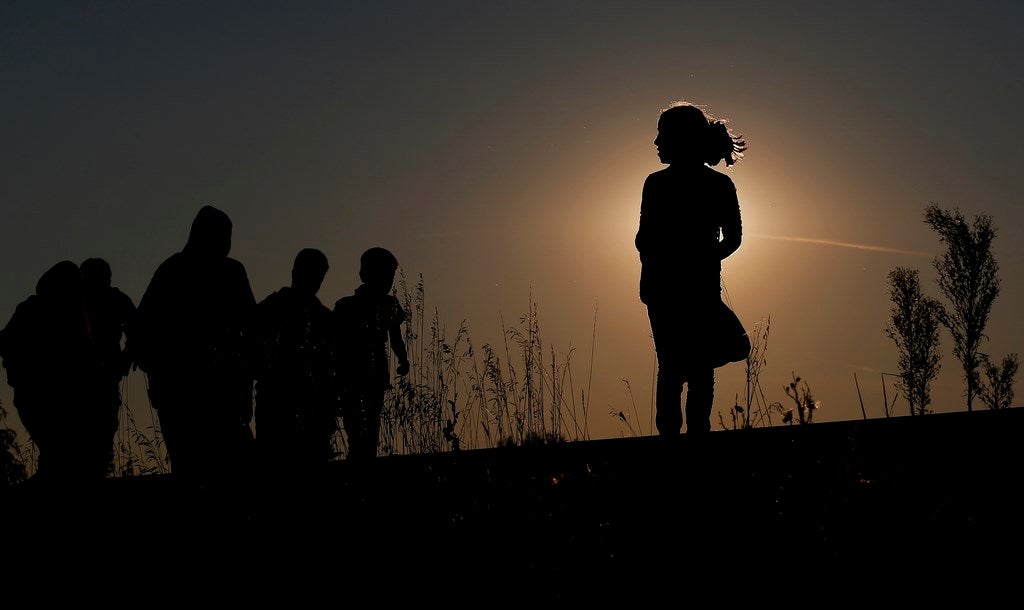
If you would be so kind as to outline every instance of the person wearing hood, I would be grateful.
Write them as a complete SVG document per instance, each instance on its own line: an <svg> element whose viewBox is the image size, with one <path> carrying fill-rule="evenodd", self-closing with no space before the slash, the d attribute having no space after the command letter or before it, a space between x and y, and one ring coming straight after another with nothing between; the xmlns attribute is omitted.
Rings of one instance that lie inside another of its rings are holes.
<svg viewBox="0 0 1024 610"><path fill-rule="evenodd" d="M75 262L64 260L50 267L38 281L35 293L19 304L10 320L0 333L0 357L7 372L8 384L12 387L15 410L39 454L33 480L63 484L98 480L107 477L113 435L95 434L97 420L103 416L100 400L101 370L91 343L91 327L84 308L82 274Z"/></svg>
<svg viewBox="0 0 1024 610"><path fill-rule="evenodd" d="M156 271L142 297L128 335L128 349L147 378L150 401L156 410L172 473L192 477L230 477L243 474L249 464L254 441L251 424L253 413L253 374L245 334L256 304L244 265L229 256L233 225L225 212L211 206L203 206L196 215L185 247L165 260Z"/></svg>

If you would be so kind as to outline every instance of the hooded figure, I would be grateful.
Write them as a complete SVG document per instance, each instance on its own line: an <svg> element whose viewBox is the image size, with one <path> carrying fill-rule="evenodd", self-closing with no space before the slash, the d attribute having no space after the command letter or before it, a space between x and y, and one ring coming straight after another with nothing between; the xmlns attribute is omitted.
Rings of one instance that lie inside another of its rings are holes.
<svg viewBox="0 0 1024 610"><path fill-rule="evenodd" d="M23 425L39 451L37 477L41 480L77 481L101 479L106 476L113 442L112 435L95 434L101 428L96 424L104 415L101 402L102 377L99 363L91 344L89 322L83 307L82 276L78 266L70 261L61 261L45 272L37 284L35 293L18 305L12 318L0 334L0 352L14 395L14 404Z"/></svg>
<svg viewBox="0 0 1024 610"><path fill-rule="evenodd" d="M157 411L173 474L231 476L247 465L252 447L253 377L246 348L245 331L256 304L244 265L228 256L231 246L232 222L224 212L208 205L199 210L184 248L160 264L140 302L134 323L129 330L128 347L140 369L147 375L151 403Z"/></svg>

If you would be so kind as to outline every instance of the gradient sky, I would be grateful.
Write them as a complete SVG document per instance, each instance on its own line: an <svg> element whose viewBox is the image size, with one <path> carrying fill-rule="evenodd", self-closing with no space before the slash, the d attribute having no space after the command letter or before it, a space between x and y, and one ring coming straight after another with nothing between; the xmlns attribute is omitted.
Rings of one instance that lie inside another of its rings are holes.
<svg viewBox="0 0 1024 610"><path fill-rule="evenodd" d="M739 188L745 243L723 266L727 294L749 329L771 317L768 364L760 380L769 399L789 403L782 390L794 373L806 379L820 405L819 422L861 418L854 374L858 375L868 417L882 417L882 372L896 373L897 351L883 330L889 315L887 273L898 264L921 269L925 291L939 298L931 263L941 244L922 218L928 204L993 216L1002 285L982 348L998 358L1021 349L1024 158L1018 143L1024 140L1024 5L1018 2L819 3L546 2L5 2L0 5L0 166L0 320L4 325L44 271L59 260L101 256L111 263L116 284L137 302L159 263L184 245L192 218L204 203L226 210L234 222L233 256L245 264L258 300L288 282L292 259L302 247L321 248L332 265L319 297L330 306L357 286L358 254L376 244L395 252L407 277L423 276L427 302L453 330L464 319L474 346L501 342L501 321L512 325L536 300L544 343L572 356L575 379L586 379L594 352L590 429L595 438L628 433L611 413L632 410L626 379L648 434L655 358L645 309L638 298L639 259L633 246L642 182L660 166L652 143L659 109L680 98L705 106L749 142L746 158L727 171ZM962 373L943 330L941 373L932 390L935 412L964 409ZM741 363L718 370L715 410L725 412L744 389ZM146 400L138 390L128 397L134 409ZM9 388L3 383L0 398L10 408Z"/></svg>

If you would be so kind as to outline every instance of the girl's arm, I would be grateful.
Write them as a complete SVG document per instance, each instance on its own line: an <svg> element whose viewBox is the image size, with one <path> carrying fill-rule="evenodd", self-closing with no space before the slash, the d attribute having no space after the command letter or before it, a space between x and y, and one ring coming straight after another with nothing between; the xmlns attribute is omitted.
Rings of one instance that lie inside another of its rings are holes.
<svg viewBox="0 0 1024 610"><path fill-rule="evenodd" d="M389 330L389 335L391 348L397 359L396 373L399 375L406 375L409 370L409 365L406 348L404 341L401 334L401 327L400 323L395 323Z"/></svg>
<svg viewBox="0 0 1024 610"><path fill-rule="evenodd" d="M725 259L732 254L740 247L742 240L742 226L739 205L735 187L730 184L721 226L722 238L719 244L719 260Z"/></svg>

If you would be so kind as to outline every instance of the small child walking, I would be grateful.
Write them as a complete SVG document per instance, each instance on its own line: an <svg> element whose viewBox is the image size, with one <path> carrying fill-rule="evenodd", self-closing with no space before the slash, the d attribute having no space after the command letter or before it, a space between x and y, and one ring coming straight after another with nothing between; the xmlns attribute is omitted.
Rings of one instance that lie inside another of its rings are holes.
<svg viewBox="0 0 1024 610"><path fill-rule="evenodd" d="M408 318L399 301L391 292L398 267L397 258L387 249L374 246L361 255L359 275L361 282L352 295L338 299L333 310L338 334L339 376L342 381L341 404L343 422L349 445L348 458L355 461L375 458L377 454L382 412L385 393L392 387L388 355L389 345L397 360L396 373L403 376L409 372L409 362L400 327Z"/></svg>

